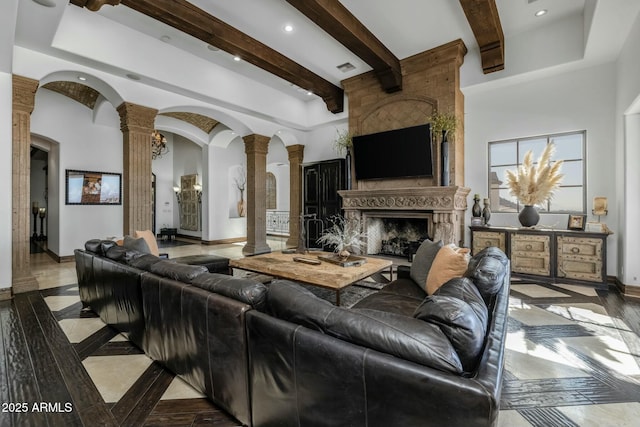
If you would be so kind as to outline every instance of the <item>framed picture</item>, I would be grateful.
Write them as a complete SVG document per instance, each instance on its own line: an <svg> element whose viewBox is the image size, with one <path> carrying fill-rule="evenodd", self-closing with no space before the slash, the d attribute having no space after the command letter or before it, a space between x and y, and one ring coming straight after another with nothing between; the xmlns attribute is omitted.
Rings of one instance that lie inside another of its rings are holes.
<svg viewBox="0 0 640 427"><path fill-rule="evenodd" d="M578 230L582 231L585 229L586 219L586 215L569 215L569 217L567 229L570 230Z"/></svg>
<svg viewBox="0 0 640 427"><path fill-rule="evenodd" d="M71 170L67 169L65 180L66 197L65 202L68 205L122 205L122 181L120 173L99 172L89 171Z"/></svg>

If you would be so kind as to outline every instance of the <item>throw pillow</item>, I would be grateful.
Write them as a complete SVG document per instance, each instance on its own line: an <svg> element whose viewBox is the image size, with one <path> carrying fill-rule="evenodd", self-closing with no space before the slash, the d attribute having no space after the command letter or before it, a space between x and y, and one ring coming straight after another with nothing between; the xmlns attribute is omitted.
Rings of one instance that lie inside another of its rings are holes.
<svg viewBox="0 0 640 427"><path fill-rule="evenodd" d="M143 231L135 231L135 238L143 238L146 242L149 248L149 253L159 257L159 250L156 239L154 235L151 230L145 230Z"/></svg>
<svg viewBox="0 0 640 427"><path fill-rule="evenodd" d="M432 295L438 288L451 279L455 277L459 277L463 275L467 269L469 260L469 248L459 248L454 245L448 245L441 248L436 255L427 276L425 284L425 289L428 295Z"/></svg>
<svg viewBox="0 0 640 427"><path fill-rule="evenodd" d="M146 242L143 238L134 238L130 236L125 236L124 238L123 247L127 249L135 250L142 253L150 253L150 249Z"/></svg>
<svg viewBox="0 0 640 427"><path fill-rule="evenodd" d="M427 297L414 313L414 317L429 323L437 325L450 341L456 351L465 372L472 372L477 365L478 357L482 349L486 332L486 325L469 304L462 300L451 296L434 295Z"/></svg>
<svg viewBox="0 0 640 427"><path fill-rule="evenodd" d="M443 245L443 241L434 242L427 239L422 242L415 255L410 268L410 276L417 285L423 289L427 279L427 277L437 253Z"/></svg>

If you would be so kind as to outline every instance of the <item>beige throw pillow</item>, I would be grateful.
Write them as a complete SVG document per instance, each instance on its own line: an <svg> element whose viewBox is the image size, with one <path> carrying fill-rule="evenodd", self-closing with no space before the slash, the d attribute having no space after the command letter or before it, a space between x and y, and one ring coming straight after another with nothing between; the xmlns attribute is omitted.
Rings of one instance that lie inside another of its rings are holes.
<svg viewBox="0 0 640 427"><path fill-rule="evenodd" d="M143 238L147 244L149 248L150 253L156 256L159 256L159 250L156 239L151 230L146 230L142 231L135 231L135 238Z"/></svg>
<svg viewBox="0 0 640 427"><path fill-rule="evenodd" d="M431 295L441 286L452 278L463 276L467 269L471 251L467 248L460 248L453 245L448 245L443 247L438 251L429 271L425 285L427 294Z"/></svg>

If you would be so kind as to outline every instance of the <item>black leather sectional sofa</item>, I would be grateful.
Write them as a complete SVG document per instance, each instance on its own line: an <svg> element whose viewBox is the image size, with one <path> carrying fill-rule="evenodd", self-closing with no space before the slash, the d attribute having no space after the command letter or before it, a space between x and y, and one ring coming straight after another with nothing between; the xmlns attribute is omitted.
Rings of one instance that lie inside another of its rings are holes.
<svg viewBox="0 0 640 427"><path fill-rule="evenodd" d="M268 426L487 426L497 424L506 329L509 285L509 261L501 251L488 248L472 258L464 278L452 279L430 297L412 280L407 269L400 269L398 278L381 291L361 301L351 309L333 306L295 283L277 279L267 285L251 280L211 273L201 266L185 265L139 253L112 248L108 242L92 241L75 252L81 300L105 321L129 336L145 353L185 379L245 425Z"/></svg>

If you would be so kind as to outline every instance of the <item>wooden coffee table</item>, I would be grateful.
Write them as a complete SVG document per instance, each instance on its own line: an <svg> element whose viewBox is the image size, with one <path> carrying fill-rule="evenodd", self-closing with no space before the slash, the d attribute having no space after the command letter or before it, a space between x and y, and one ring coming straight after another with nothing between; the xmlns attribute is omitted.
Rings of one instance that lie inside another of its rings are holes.
<svg viewBox="0 0 640 427"><path fill-rule="evenodd" d="M294 258L303 258L318 261L318 255L328 255L324 252L304 254L285 254L281 252L271 253L230 260L229 265L234 268L255 272L281 278L288 279L336 291L336 305L340 306L340 294L341 290L377 272L387 269L392 273L392 261L379 258L365 257L366 261L363 265L344 267L324 261L315 265L294 261Z"/></svg>

